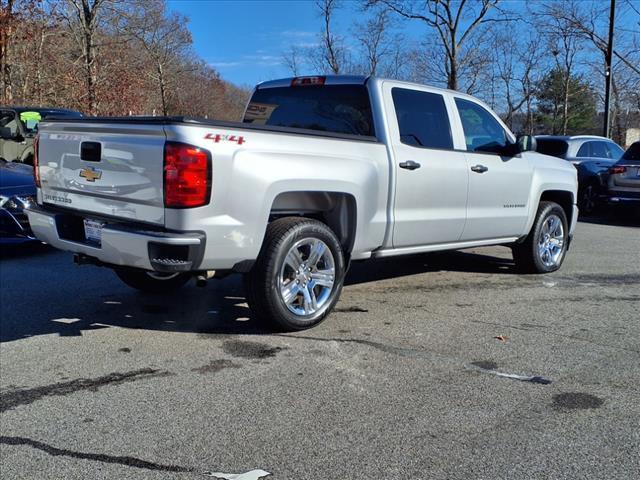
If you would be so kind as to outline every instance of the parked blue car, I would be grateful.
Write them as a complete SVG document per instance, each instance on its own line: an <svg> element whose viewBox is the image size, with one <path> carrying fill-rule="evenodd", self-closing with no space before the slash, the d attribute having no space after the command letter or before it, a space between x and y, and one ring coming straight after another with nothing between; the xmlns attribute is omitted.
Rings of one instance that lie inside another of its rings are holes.
<svg viewBox="0 0 640 480"><path fill-rule="evenodd" d="M0 245L13 244L37 241L33 236L24 209L35 203L36 190L32 167L24 164L9 162L0 159Z"/></svg>

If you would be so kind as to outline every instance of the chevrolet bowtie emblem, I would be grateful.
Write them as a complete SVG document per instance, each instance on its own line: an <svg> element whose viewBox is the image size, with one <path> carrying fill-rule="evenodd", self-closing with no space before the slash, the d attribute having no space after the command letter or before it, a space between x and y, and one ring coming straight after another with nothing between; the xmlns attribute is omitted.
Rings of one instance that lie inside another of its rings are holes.
<svg viewBox="0 0 640 480"><path fill-rule="evenodd" d="M83 169L82 169L79 174L80 177L84 178L89 182L95 182L96 179L100 179L102 175L102 171L95 169L92 167L88 167Z"/></svg>

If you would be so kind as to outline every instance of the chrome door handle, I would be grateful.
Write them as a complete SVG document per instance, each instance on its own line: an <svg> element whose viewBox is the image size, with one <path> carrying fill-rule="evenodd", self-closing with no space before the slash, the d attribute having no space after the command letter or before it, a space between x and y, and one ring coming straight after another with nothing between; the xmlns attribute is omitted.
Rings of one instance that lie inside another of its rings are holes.
<svg viewBox="0 0 640 480"><path fill-rule="evenodd" d="M483 173L487 171L488 171L488 167L478 164L479 165L472 166L471 169L474 172L479 173Z"/></svg>
<svg viewBox="0 0 640 480"><path fill-rule="evenodd" d="M417 169L421 167L421 164L411 160L407 160L409 161L402 162L399 164L400 168L411 170L413 170Z"/></svg>

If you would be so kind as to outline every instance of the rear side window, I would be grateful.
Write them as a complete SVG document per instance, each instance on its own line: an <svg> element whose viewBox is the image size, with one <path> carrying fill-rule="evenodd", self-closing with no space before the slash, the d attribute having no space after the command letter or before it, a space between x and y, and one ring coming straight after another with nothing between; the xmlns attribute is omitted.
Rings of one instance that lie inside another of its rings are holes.
<svg viewBox="0 0 640 480"><path fill-rule="evenodd" d="M553 156L560 158L564 158L567 152L568 148L568 143L563 140L554 139L536 138L537 148L536 146L536 151L543 154Z"/></svg>
<svg viewBox="0 0 640 480"><path fill-rule="evenodd" d="M609 158L615 159L619 159L624 154L624 150L619 146L615 143L611 142L606 142L606 145L609 151Z"/></svg>
<svg viewBox="0 0 640 480"><path fill-rule="evenodd" d="M371 105L367 88L363 85L306 85L302 86L284 87L259 89L255 91L245 113L243 122L248 123L284 127L288 127L364 136L375 136Z"/></svg>
<svg viewBox="0 0 640 480"><path fill-rule="evenodd" d="M439 94L399 88L392 88L392 96L397 117L401 143L424 148L453 149L453 144L449 120L443 96Z"/></svg>
<svg viewBox="0 0 640 480"><path fill-rule="evenodd" d="M636 163L640 164L640 142L635 142L624 154L621 159L621 163L623 161L626 163Z"/></svg>
<svg viewBox="0 0 640 480"><path fill-rule="evenodd" d="M472 151L493 152L498 153L507 145L508 141L505 130L492 114L481 106L473 102L459 98L454 99L460 115L464 132L467 150Z"/></svg>

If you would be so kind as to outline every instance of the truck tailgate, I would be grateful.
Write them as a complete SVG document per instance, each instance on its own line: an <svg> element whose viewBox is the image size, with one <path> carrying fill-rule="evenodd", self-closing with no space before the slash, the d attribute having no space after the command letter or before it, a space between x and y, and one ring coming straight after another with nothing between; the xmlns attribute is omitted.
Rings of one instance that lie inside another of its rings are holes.
<svg viewBox="0 0 640 480"><path fill-rule="evenodd" d="M163 174L163 165L165 133L162 125L130 124L44 122L40 125L39 154L39 167L41 182L42 202L89 213L164 225Z"/></svg>

